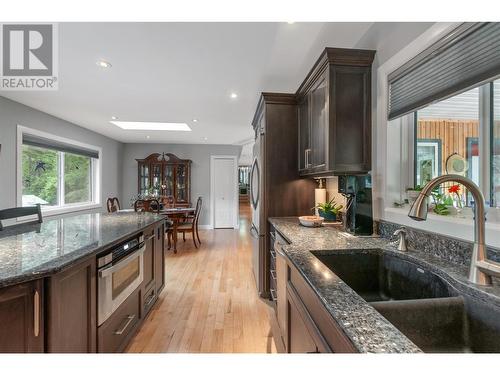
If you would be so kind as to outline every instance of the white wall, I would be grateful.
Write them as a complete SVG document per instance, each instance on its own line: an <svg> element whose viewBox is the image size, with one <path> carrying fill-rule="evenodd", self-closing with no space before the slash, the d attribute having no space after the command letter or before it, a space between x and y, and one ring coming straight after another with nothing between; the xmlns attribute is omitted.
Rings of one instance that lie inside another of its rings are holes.
<svg viewBox="0 0 500 375"><path fill-rule="evenodd" d="M192 160L191 180L191 199L194 203L198 196L203 197L203 208L200 220L200 225L206 226L211 224L210 199L210 156L215 155L232 155L239 157L241 150L241 146L198 144L125 144L123 152L123 162L122 177L123 192L121 198L122 206L126 206L130 205L130 199L137 195L137 163L135 159L142 159L153 153L171 153L182 159L188 159Z"/></svg>
<svg viewBox="0 0 500 375"><path fill-rule="evenodd" d="M105 210L105 201L108 196L121 196L121 165L123 145L119 142L66 121L0 96L0 174L1 178L0 187L0 209L16 207L16 170L17 124L88 144L102 147L102 160L101 164L102 172L101 203L103 204L102 208L92 211L100 211Z"/></svg>

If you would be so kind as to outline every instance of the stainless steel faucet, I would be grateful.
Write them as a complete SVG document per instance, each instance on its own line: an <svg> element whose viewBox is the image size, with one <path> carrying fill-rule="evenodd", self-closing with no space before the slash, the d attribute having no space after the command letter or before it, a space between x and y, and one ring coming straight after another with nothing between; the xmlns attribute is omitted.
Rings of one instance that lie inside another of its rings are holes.
<svg viewBox="0 0 500 375"><path fill-rule="evenodd" d="M403 227L401 227L392 234L399 237L398 242L398 250L405 252L407 251L407 247L406 238L407 232L405 228Z"/></svg>
<svg viewBox="0 0 500 375"><path fill-rule="evenodd" d="M456 182L465 186L473 196L475 204L474 229L474 244L469 274L469 281L481 285L492 285L492 280L491 275L500 277L500 263L494 262L487 259L487 254L485 240L485 222L486 222L484 197L478 186L471 180L463 176L450 174L439 176L433 179L426 184L411 207L408 216L413 219L419 221L426 220L428 211L427 199L436 187L445 182Z"/></svg>

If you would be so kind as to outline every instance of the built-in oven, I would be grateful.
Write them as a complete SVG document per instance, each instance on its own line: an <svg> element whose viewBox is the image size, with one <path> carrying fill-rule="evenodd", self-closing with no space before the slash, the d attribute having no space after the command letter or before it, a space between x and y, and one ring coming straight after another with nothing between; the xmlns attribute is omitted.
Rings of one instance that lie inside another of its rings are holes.
<svg viewBox="0 0 500 375"><path fill-rule="evenodd" d="M145 250L145 244L144 237L142 234L117 246L107 253L97 258L98 288L98 325L103 324L113 313L141 284L143 280L143 254Z"/></svg>

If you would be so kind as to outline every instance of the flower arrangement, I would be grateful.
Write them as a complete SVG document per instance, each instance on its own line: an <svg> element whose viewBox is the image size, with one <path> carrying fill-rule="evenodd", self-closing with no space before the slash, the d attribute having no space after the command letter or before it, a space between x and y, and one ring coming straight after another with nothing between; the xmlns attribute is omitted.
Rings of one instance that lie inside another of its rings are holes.
<svg viewBox="0 0 500 375"><path fill-rule="evenodd" d="M459 208L463 208L462 198L461 193L461 188L459 184L455 184L448 188L448 192L451 194L455 195L456 199L457 205Z"/></svg>

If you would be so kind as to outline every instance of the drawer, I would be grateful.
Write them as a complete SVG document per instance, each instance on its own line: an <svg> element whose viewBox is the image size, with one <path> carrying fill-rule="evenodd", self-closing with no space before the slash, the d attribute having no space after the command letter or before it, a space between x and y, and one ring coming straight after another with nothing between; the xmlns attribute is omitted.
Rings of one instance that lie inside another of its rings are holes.
<svg viewBox="0 0 500 375"><path fill-rule="evenodd" d="M140 304L139 301L139 288L132 294L125 301L98 329L98 352L111 353L119 352L123 350L134 331L139 321Z"/></svg>
<svg viewBox="0 0 500 375"><path fill-rule="evenodd" d="M153 306L157 299L157 295L155 285L153 284L149 289L142 294L142 310L141 317L146 317L149 312Z"/></svg>

